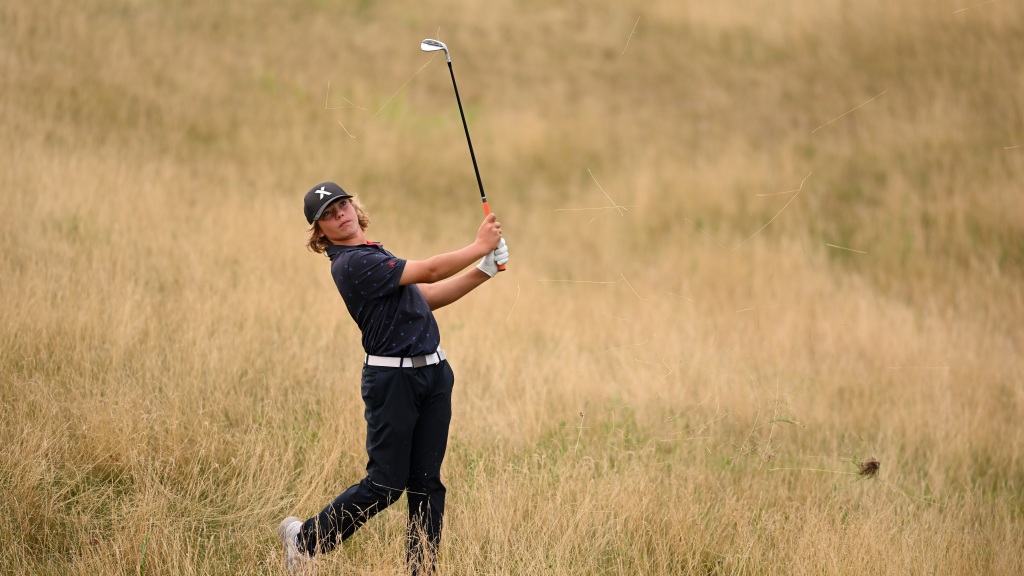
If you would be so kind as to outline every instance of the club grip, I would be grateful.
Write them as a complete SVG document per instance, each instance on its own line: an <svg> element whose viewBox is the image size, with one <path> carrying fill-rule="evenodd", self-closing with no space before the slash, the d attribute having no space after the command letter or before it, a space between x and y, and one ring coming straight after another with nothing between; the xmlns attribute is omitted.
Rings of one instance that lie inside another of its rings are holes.
<svg viewBox="0 0 1024 576"><path fill-rule="evenodd" d="M488 202L484 199L483 205L485 216L491 214L491 210L490 210ZM502 264L497 266L499 271L503 271L506 269L506 265Z"/></svg>

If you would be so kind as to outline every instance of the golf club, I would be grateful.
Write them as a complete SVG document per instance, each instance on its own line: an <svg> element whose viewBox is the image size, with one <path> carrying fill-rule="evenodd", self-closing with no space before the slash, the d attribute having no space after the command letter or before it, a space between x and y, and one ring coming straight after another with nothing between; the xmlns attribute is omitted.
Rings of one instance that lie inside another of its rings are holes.
<svg viewBox="0 0 1024 576"><path fill-rule="evenodd" d="M421 42L421 49L425 52L431 52L443 50L445 54L457 101L476 177L484 209L485 216L491 213L486 195L484 189L468 128L454 74L451 61L450 53L446 44L434 39L426 39ZM505 270L505 265L499 265L498 270Z"/></svg>

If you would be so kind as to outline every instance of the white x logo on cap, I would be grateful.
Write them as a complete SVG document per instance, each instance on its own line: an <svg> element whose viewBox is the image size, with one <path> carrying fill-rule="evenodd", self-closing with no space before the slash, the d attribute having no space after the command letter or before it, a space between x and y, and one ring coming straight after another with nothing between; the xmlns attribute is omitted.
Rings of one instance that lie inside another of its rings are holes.
<svg viewBox="0 0 1024 576"><path fill-rule="evenodd" d="M326 191L324 186L321 186L320 190L315 191L319 195L319 199L323 199L325 197L323 196L328 196L332 195L332 193L328 191Z"/></svg>

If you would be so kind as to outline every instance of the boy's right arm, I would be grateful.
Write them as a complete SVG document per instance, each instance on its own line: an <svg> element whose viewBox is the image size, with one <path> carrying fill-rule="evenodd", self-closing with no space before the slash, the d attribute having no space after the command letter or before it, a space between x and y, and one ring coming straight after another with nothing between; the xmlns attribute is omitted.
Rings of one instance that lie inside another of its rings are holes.
<svg viewBox="0 0 1024 576"><path fill-rule="evenodd" d="M407 260L400 281L400 285L421 284L430 284L451 277L477 261L490 252L497 248L501 238L501 226L493 213L486 216L478 231L476 240L471 244L461 249L451 252L440 254L421 261Z"/></svg>

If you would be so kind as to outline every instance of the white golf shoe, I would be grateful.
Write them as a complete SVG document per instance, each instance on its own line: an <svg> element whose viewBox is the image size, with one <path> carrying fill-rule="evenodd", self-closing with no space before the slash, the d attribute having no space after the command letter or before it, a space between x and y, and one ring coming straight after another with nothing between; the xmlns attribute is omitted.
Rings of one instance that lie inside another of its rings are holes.
<svg viewBox="0 0 1024 576"><path fill-rule="evenodd" d="M284 519L278 527L278 534L284 550L285 568L289 574L308 576L315 573L314 562L312 557L298 550L297 537L302 526L302 522L298 517L291 516Z"/></svg>

